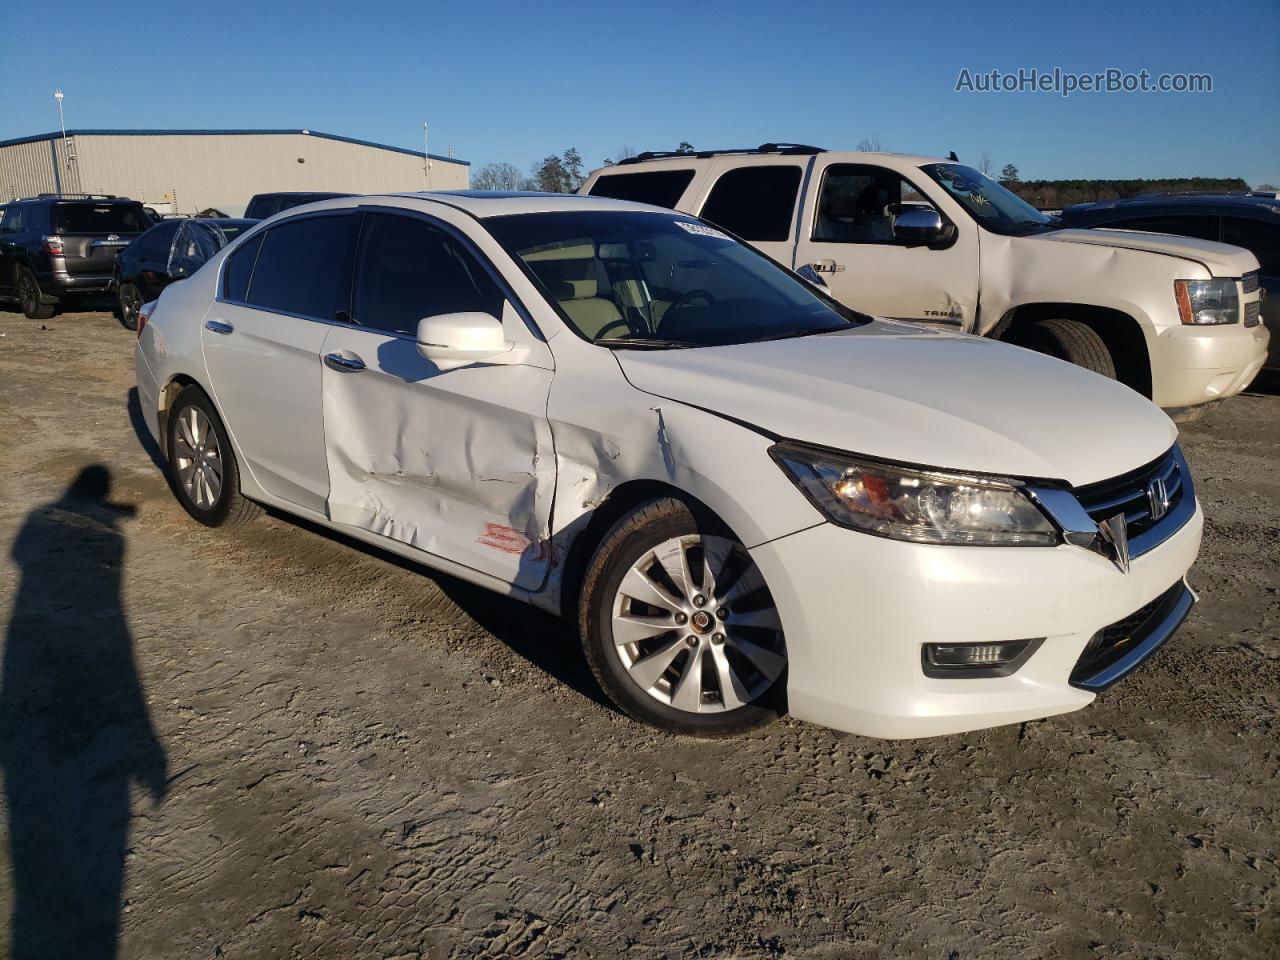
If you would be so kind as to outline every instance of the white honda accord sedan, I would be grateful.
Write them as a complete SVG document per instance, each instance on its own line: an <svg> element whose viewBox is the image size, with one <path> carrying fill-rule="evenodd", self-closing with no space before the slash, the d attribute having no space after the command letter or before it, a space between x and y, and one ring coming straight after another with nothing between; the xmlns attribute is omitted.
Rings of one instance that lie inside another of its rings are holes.
<svg viewBox="0 0 1280 960"><path fill-rule="evenodd" d="M863 316L698 218L633 203L572 196L438 193L338 198L294 209L259 224L144 311L135 361L142 411L169 464L173 491L190 516L212 527L249 519L263 503L574 620L597 680L626 714L673 732L716 735L744 729L788 709L793 716L864 735L914 738L1027 720L1081 708L1166 642L1196 601L1184 578L1198 552L1203 522L1171 421L1130 389L1069 364L997 342Z"/></svg>

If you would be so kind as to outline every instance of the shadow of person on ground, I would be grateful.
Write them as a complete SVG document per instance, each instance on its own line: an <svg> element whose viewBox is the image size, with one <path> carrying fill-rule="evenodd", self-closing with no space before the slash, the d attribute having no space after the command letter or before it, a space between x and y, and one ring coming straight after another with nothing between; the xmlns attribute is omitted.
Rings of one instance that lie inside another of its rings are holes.
<svg viewBox="0 0 1280 960"><path fill-rule="evenodd" d="M166 789L166 757L150 722L121 597L125 539L118 526L135 508L110 502L111 474L103 465L84 468L62 497L29 513L11 551L21 577L7 631L0 682L0 762L4 776L13 905L9 956L14 960L55 957L99 960L116 957L120 920L121 895L129 828L131 781L145 785L158 804Z"/></svg>

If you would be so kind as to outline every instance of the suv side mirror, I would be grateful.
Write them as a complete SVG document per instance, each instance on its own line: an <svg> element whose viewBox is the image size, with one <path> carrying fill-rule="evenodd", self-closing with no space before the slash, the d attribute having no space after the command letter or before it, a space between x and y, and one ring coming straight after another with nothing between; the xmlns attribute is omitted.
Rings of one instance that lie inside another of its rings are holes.
<svg viewBox="0 0 1280 960"><path fill-rule="evenodd" d="M420 320L417 329L417 347L420 354L443 369L458 367L512 353L515 345L506 339L502 323L497 317L482 312L458 312L427 317Z"/></svg>
<svg viewBox="0 0 1280 960"><path fill-rule="evenodd" d="M955 226L944 222L937 210L916 208L904 211L897 218L893 226L893 234L896 239L910 245L939 245L949 243L955 234Z"/></svg>

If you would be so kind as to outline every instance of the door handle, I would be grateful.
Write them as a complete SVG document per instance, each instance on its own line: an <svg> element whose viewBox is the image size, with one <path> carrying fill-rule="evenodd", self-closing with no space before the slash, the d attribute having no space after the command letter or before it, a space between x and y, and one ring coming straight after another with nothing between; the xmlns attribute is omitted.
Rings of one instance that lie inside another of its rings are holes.
<svg viewBox="0 0 1280 960"><path fill-rule="evenodd" d="M233 325L219 320L207 320L204 325L207 330L224 335L232 333L234 329Z"/></svg>
<svg viewBox="0 0 1280 960"><path fill-rule="evenodd" d="M814 262L812 266L815 272L824 273L830 273L843 272L845 269L844 265L836 263L833 259L822 259Z"/></svg>
<svg viewBox="0 0 1280 960"><path fill-rule="evenodd" d="M324 356L324 363L332 369L342 372L358 372L364 370L366 366L363 360L358 357L348 357L338 353L331 353Z"/></svg>

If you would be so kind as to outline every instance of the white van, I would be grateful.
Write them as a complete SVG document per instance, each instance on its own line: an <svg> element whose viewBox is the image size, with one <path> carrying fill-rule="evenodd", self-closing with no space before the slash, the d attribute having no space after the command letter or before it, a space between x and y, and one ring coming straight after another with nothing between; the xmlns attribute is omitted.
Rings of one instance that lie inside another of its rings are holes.
<svg viewBox="0 0 1280 960"><path fill-rule="evenodd" d="M593 172L579 192L589 195L639 201L698 215L745 239L777 261L826 287L841 302L872 315L944 324L1053 355L1122 381L1166 409L1185 408L1236 395L1250 383L1265 361L1269 334L1260 321L1259 264L1253 253L1225 244L1137 231L1067 229L976 170L950 159L882 153L834 152L795 144L766 144L756 149L685 154L645 154Z"/></svg>

